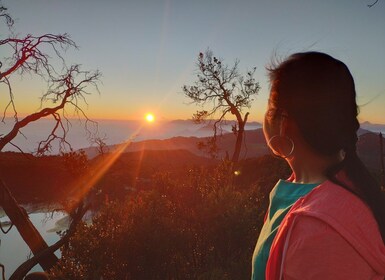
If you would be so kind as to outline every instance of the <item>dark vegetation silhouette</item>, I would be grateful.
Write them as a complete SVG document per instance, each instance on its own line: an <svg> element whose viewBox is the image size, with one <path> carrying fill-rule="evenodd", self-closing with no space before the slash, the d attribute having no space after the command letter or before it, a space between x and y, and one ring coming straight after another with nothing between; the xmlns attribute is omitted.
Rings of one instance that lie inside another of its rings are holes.
<svg viewBox="0 0 385 280"><path fill-rule="evenodd" d="M231 162L224 162L206 167L204 163L194 166L180 168L178 172L161 172L154 174L145 188L137 188L119 199L105 201L99 212L93 219L92 224L83 223L77 227L77 231L70 239L70 243L62 248L62 257L55 268L50 271L50 278L55 279L128 279L246 279L250 277L249 272L250 260L256 237L262 224L267 204L269 189L279 177L289 176L289 170L284 161L268 156L241 162L239 176L234 176Z"/></svg>
<svg viewBox="0 0 385 280"><path fill-rule="evenodd" d="M176 172L158 172L145 184L109 200L105 200L91 224L82 223L70 240L69 245L62 247L62 257L50 273L51 279L138 279L250 279L250 261L255 241L263 222L268 203L269 192L279 178L288 178L290 170L283 160L267 155L261 157L239 162L239 175L234 175L231 162L223 162L210 166L201 165L181 168Z"/></svg>
<svg viewBox="0 0 385 280"><path fill-rule="evenodd" d="M209 118L216 118L213 124L213 137L209 139L206 143L200 142L201 148L207 148L210 153L215 156L217 149L217 136L221 131L221 126L225 121L228 114L235 116L237 122L233 125L232 130L236 138L235 148L230 161L235 163L239 160L245 129L245 124L247 123L249 112L243 113L244 110L250 107L254 97L258 94L260 87L254 76L256 68L255 67L244 76L239 73L238 67L239 61L235 61L234 65L230 66L224 64L222 59L215 57L210 49L206 49L205 53L199 53L197 64L197 78L194 84L190 86L186 85L182 87L184 95L191 99L192 103L203 106L203 109L196 112L193 116L193 120L199 124ZM211 108L206 111L205 107Z"/></svg>

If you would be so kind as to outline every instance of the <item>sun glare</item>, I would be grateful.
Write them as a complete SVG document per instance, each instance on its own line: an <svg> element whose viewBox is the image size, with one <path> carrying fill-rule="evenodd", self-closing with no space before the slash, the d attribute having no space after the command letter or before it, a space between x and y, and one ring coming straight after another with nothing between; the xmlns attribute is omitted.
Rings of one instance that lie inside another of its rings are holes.
<svg viewBox="0 0 385 280"><path fill-rule="evenodd" d="M155 119L154 115L150 113L148 113L145 117L146 121L149 122L153 122Z"/></svg>

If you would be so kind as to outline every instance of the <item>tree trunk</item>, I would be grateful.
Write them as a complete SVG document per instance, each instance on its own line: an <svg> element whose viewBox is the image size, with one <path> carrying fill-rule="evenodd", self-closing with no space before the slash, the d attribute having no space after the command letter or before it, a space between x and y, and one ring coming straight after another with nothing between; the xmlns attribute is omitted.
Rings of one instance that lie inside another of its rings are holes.
<svg viewBox="0 0 385 280"><path fill-rule="evenodd" d="M237 110L236 109L235 114L237 118L238 126L237 137L236 141L235 148L232 158L232 162L236 164L239 160L240 154L244 136L244 131L245 125L247 122L249 114L249 112L246 113L243 119L239 111Z"/></svg>
<svg viewBox="0 0 385 280"><path fill-rule="evenodd" d="M19 207L16 201L8 189L0 179L0 204L11 221L15 226L23 239L29 247L34 255L35 255L41 251L48 248L48 246L32 223L30 221L27 214L23 208ZM39 260L39 263L45 271L49 270L53 265L55 265L58 260L58 258L52 253Z"/></svg>
<svg viewBox="0 0 385 280"><path fill-rule="evenodd" d="M52 254L62 246L69 241L70 237L74 234L77 226L81 220L85 213L89 208L84 206L81 202L76 211L70 215L73 219L68 230L64 236L62 236L60 240L46 249L42 250L31 258L27 260L16 269L10 277L9 280L16 280L23 279L26 274L38 263L40 259Z"/></svg>
<svg viewBox="0 0 385 280"><path fill-rule="evenodd" d="M235 149L232 157L232 161L233 163L237 163L239 160L241 149L243 141L244 133L244 124L240 124L237 133L237 137L235 145Z"/></svg>

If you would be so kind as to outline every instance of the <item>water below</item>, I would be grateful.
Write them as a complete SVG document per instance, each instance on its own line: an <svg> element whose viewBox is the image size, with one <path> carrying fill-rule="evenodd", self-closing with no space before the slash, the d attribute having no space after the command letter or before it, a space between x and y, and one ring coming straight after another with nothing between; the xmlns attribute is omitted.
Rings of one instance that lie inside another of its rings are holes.
<svg viewBox="0 0 385 280"><path fill-rule="evenodd" d="M4 265L6 279L8 279L17 268L19 266L32 255L29 248L23 240L14 225L11 230L6 234L5 234L0 231L0 238L1 242L0 247L0 263ZM35 213L29 214L30 219L48 245L51 245L58 241L60 237L56 232L56 231L64 228L59 228L56 222L65 219L66 214L62 212L54 212L52 213ZM30 271L42 271L41 265L37 265ZM8 221L8 218L5 216L0 218L0 222ZM60 258L60 251L58 250L55 254ZM2 228L6 229L10 228L7 226Z"/></svg>

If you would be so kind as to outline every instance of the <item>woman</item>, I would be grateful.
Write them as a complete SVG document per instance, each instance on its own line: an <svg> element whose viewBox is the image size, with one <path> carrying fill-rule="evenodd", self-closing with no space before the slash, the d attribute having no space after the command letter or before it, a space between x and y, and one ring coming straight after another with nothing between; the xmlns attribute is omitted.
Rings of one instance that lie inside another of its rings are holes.
<svg viewBox="0 0 385 280"><path fill-rule="evenodd" d="M351 74L346 65L326 54L313 52L295 54L276 67L270 69L271 90L269 102L264 122L264 132L266 140L273 153L285 159L293 171L292 176L287 180L280 180L270 194L270 205L254 253L252 279L385 279L385 204L384 193L357 156L356 151L357 133L358 127L356 97L354 82Z"/></svg>

